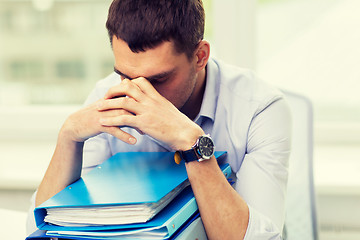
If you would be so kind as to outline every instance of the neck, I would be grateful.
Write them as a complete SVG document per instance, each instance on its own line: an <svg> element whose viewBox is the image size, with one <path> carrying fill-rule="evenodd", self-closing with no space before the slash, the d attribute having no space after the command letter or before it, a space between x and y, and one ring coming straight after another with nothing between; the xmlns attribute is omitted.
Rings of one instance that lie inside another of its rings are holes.
<svg viewBox="0 0 360 240"><path fill-rule="evenodd" d="M200 111L203 98L205 90L206 82L206 68L203 68L198 74L195 87L193 92L188 100L181 109L182 114L183 113L187 116L192 120L194 120Z"/></svg>

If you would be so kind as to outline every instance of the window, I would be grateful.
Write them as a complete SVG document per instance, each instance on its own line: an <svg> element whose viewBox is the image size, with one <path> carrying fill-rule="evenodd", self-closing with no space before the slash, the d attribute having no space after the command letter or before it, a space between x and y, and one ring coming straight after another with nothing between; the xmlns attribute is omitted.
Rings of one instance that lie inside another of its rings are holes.
<svg viewBox="0 0 360 240"><path fill-rule="evenodd" d="M358 92L360 85L360 71L357 65L360 61L360 53L358 45L360 41L360 34L356 29L360 19L358 12L360 5L357 1L325 0L259 0L257 12L257 70L260 75L269 81L283 88L307 95L314 103L316 140L320 142L351 144L360 143L360 96Z"/></svg>
<svg viewBox="0 0 360 240"><path fill-rule="evenodd" d="M56 74L57 78L62 79L77 79L81 80L85 78L85 65L83 61L79 60L67 60L62 61L59 61L56 65Z"/></svg>
<svg viewBox="0 0 360 240"><path fill-rule="evenodd" d="M113 58L105 26L108 8L111 1L94 0L84 1L21 1L1 0L0 5L0 84L1 92L7 92L11 90L18 100L11 105L26 106L42 104L81 104L85 99L96 81L111 73ZM9 102L4 94L0 99L0 106L6 106ZM73 88L78 90L75 95ZM12 91L17 88L20 91Z"/></svg>
<svg viewBox="0 0 360 240"><path fill-rule="evenodd" d="M257 72L265 79L283 88L306 95L312 100L314 109L314 131L315 135L314 158L314 177L318 202L318 212L321 237L339 239L343 239L350 232L354 233L354 239L358 239L358 233L359 225L354 224L358 220L349 220L349 215L354 219L359 219L357 199L360 184L358 171L359 167L360 143L360 96L358 92L360 88L360 50L359 46L360 38L359 26L360 20L360 1L324 0L258 0L257 17ZM340 209L337 213L342 212L342 216L331 213L333 209Z"/></svg>
<svg viewBox="0 0 360 240"><path fill-rule="evenodd" d="M11 79L15 81L22 81L29 82L29 81L43 78L44 74L44 66L42 61L34 59L35 60L15 60L10 62L7 67L8 67L8 79Z"/></svg>

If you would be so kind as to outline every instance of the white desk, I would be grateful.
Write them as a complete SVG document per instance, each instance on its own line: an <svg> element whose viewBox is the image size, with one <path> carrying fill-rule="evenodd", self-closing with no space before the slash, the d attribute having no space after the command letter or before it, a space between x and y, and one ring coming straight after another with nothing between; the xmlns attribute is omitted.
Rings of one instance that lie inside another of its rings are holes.
<svg viewBox="0 0 360 240"><path fill-rule="evenodd" d="M25 239L26 237L26 221L27 213L25 212L14 211L12 210L0 209L0 231L1 239L12 240L18 240Z"/></svg>

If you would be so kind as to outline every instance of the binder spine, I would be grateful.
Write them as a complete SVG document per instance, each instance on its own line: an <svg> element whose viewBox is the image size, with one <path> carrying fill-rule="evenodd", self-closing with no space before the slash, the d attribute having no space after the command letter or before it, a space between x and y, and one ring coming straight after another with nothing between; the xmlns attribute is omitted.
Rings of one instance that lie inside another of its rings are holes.
<svg viewBox="0 0 360 240"><path fill-rule="evenodd" d="M190 216L198 210L198 207L196 202L195 197L192 197L190 201L185 205L182 208L178 213L166 222L165 223L164 225L166 225L168 232L168 236L170 237L176 230L182 226L189 217Z"/></svg>

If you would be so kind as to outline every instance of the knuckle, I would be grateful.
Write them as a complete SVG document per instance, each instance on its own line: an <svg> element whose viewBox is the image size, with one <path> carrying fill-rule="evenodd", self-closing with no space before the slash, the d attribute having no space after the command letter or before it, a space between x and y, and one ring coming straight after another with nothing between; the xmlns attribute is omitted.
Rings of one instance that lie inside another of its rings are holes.
<svg viewBox="0 0 360 240"><path fill-rule="evenodd" d="M111 87L108 91L108 94L113 94L115 91L116 93L116 91L118 87L119 86L115 86Z"/></svg>
<svg viewBox="0 0 360 240"><path fill-rule="evenodd" d="M141 84L147 81L147 79L143 77L139 77L135 79L132 81L138 85L139 84Z"/></svg>
<svg viewBox="0 0 360 240"><path fill-rule="evenodd" d="M120 103L125 105L129 103L129 98L127 97L122 97L120 98L119 99Z"/></svg>
<svg viewBox="0 0 360 240"><path fill-rule="evenodd" d="M132 87L132 83L129 81L128 81L122 85L122 89L120 89L124 92L127 92L127 94L130 90L131 92Z"/></svg>
<svg viewBox="0 0 360 240"><path fill-rule="evenodd" d="M129 114L128 113L127 111L123 109L118 109L120 110L116 110L118 111L116 112L118 116L125 115Z"/></svg>
<svg viewBox="0 0 360 240"><path fill-rule="evenodd" d="M123 81L122 79L121 85L126 86L128 86L132 84L132 81L128 79L124 79Z"/></svg>
<svg viewBox="0 0 360 240"><path fill-rule="evenodd" d="M126 97L121 97L117 98L114 102L114 107L117 106L115 107L120 108L127 105L128 103L128 101Z"/></svg>

